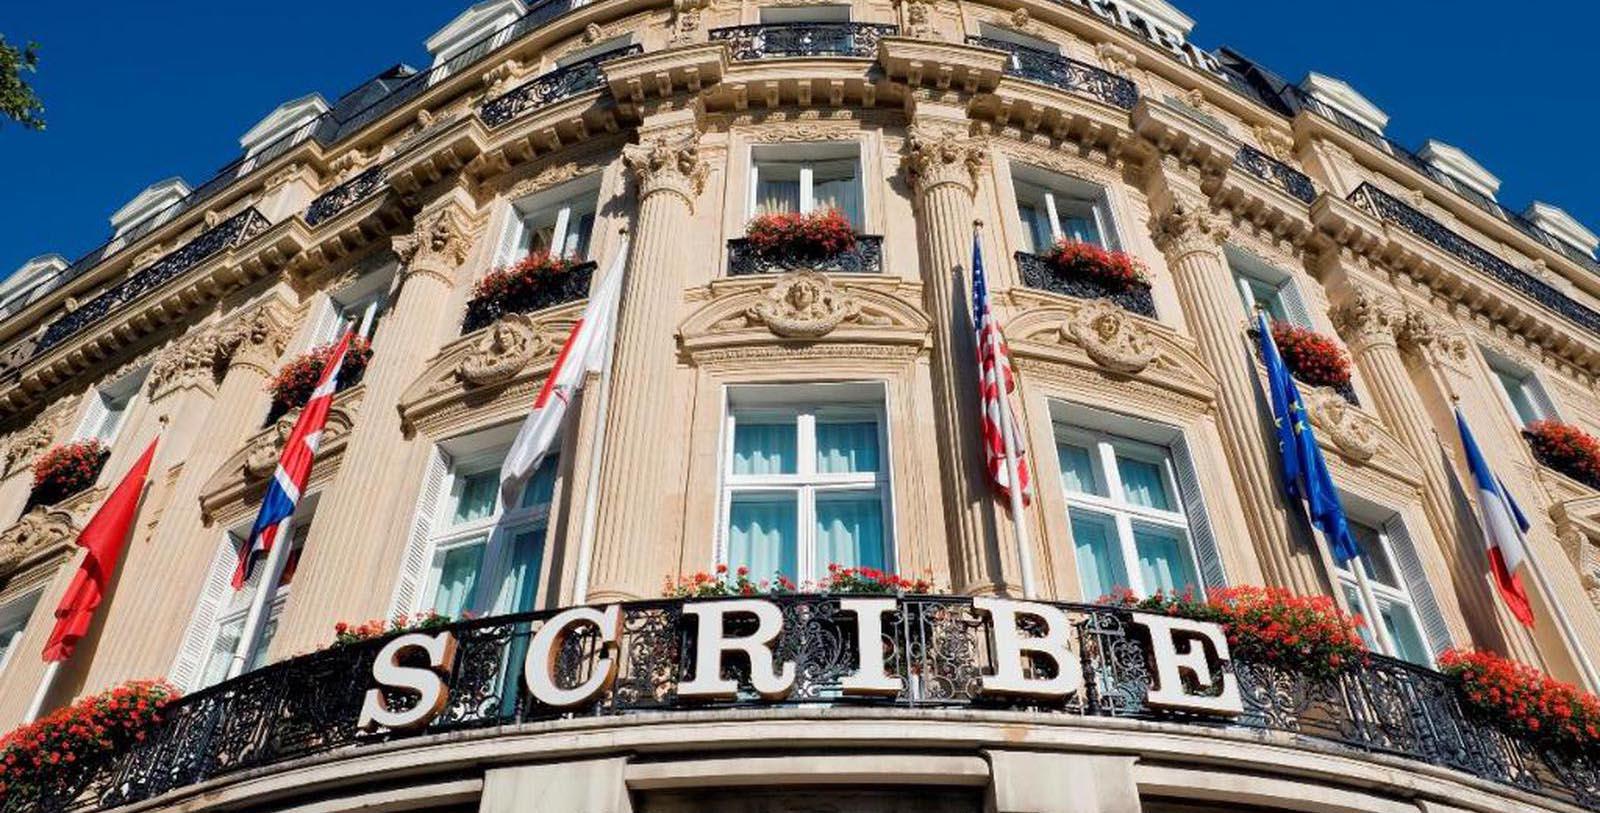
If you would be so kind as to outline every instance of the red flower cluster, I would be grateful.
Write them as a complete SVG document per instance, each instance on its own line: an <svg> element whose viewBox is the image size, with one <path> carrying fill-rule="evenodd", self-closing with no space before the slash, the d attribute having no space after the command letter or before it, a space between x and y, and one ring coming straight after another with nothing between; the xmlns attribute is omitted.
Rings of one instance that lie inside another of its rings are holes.
<svg viewBox="0 0 1600 813"><path fill-rule="evenodd" d="M1328 337L1309 329L1282 322L1273 322L1271 326L1273 341L1285 363L1295 378L1314 386L1340 387L1349 383L1351 375L1349 358L1338 344Z"/></svg>
<svg viewBox="0 0 1600 813"><path fill-rule="evenodd" d="M499 304L504 311L515 311L514 302L534 297L537 290L561 279L571 272L574 264L564 258L552 257L545 251L531 253L517 262L493 270L478 281L473 287L472 302L494 302Z"/></svg>
<svg viewBox="0 0 1600 813"><path fill-rule="evenodd" d="M1057 272L1065 276L1095 281L1116 292L1126 291L1136 287L1148 287L1149 283L1143 263L1124 252L1111 251L1096 245L1064 238L1055 244L1045 253L1044 258Z"/></svg>
<svg viewBox="0 0 1600 813"><path fill-rule="evenodd" d="M1592 487L1600 488L1600 441L1577 426L1552 420L1539 420L1528 425L1523 433L1538 461Z"/></svg>
<svg viewBox="0 0 1600 813"><path fill-rule="evenodd" d="M1555 746L1588 750L1600 743L1600 697L1584 692L1572 685L1558 681L1535 668L1486 651L1450 649L1439 658L1441 672L1457 678L1464 704L1507 729L1508 733L1526 735L1535 740Z"/></svg>
<svg viewBox="0 0 1600 813"><path fill-rule="evenodd" d="M927 594L933 591L932 581L925 578L911 579L869 567L850 568L830 563L827 575L818 586L819 591L840 594L873 594L878 595L901 594Z"/></svg>
<svg viewBox="0 0 1600 813"><path fill-rule="evenodd" d="M726 564L719 564L712 573L700 572L674 580L669 575L664 581L663 596L673 598L692 598L820 593L889 595L914 593L925 594L934 592L933 582L927 578L910 579L873 568L853 568L830 563L827 575L821 581L797 584L781 574L770 580L753 581L748 567L741 566L731 572Z"/></svg>
<svg viewBox="0 0 1600 813"><path fill-rule="evenodd" d="M36 721L21 726L0 738L0 805L8 809L25 809L32 805L76 763L100 758L144 739L148 730L162 720L161 711L180 696L178 689L162 681L137 681L126 683L96 695L87 696Z"/></svg>
<svg viewBox="0 0 1600 813"><path fill-rule="evenodd" d="M775 581L762 580L758 582L750 578L749 567L740 566L731 575L727 564L718 564L713 573L701 571L689 576L679 577L675 582L670 576L666 577L663 587L663 596L673 598L693 598L747 596L790 593L796 590L794 583L780 574Z"/></svg>
<svg viewBox="0 0 1600 813"><path fill-rule="evenodd" d="M746 236L752 246L763 256L818 260L830 258L854 248L856 243L854 227L842 213L835 209L806 213L774 213L759 215L747 225Z"/></svg>
<svg viewBox="0 0 1600 813"><path fill-rule="evenodd" d="M283 366L269 383L268 388L273 397L272 414L279 415L304 405L308 401L333 353L336 345L330 344L313 348ZM371 358L372 352L367 340L353 337L339 376L340 386L359 380Z"/></svg>
<svg viewBox="0 0 1600 813"><path fill-rule="evenodd" d="M33 479L31 500L34 504L49 505L85 490L94 484L109 454L109 449L96 439L66 443L48 450L36 460L33 466Z"/></svg>
<svg viewBox="0 0 1600 813"><path fill-rule="evenodd" d="M353 625L342 621L335 624L335 640L329 647L336 648L398 633L431 630L451 624L454 619L449 616L442 615L432 610L428 610L411 616L399 615L392 619L372 619L357 625ZM464 618L471 617L463 613Z"/></svg>
<svg viewBox="0 0 1600 813"><path fill-rule="evenodd" d="M1190 593L1157 594L1141 600L1125 588L1100 599L1099 603L1221 624L1233 657L1299 671L1318 679L1332 678L1340 670L1365 658L1367 650L1359 632L1363 619L1343 613L1330 596L1298 596L1285 589L1241 586L1213 590L1203 602Z"/></svg>

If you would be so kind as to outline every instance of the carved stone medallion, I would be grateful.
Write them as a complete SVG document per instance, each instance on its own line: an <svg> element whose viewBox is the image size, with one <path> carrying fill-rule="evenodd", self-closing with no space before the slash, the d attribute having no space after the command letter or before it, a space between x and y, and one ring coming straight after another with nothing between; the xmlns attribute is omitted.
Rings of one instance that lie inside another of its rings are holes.
<svg viewBox="0 0 1600 813"><path fill-rule="evenodd" d="M1123 309L1106 300L1090 300L1061 329L1063 337L1079 344L1096 364L1111 371L1126 374L1135 374L1146 368L1157 356L1157 349L1148 331Z"/></svg>
<svg viewBox="0 0 1600 813"><path fill-rule="evenodd" d="M1312 425L1332 441L1339 451L1354 462L1364 463L1372 459L1378 450L1380 438L1372 419L1362 413L1331 388L1306 386L1302 388Z"/></svg>
<svg viewBox="0 0 1600 813"><path fill-rule="evenodd" d="M69 544L76 539L79 530L69 512L44 506L37 506L24 515L14 524L0 533L0 578L5 578L17 570L21 565L39 554L56 546Z"/></svg>
<svg viewBox="0 0 1600 813"><path fill-rule="evenodd" d="M816 272L800 271L783 277L768 291L767 298L747 309L746 317L750 323L763 324L776 335L789 338L818 338L831 332L843 322L860 316L860 306L854 297L837 289L827 277Z"/></svg>
<svg viewBox="0 0 1600 813"><path fill-rule="evenodd" d="M454 375L467 387L478 387L501 383L510 379L527 366L531 360L542 353L546 342L536 331L532 321L526 314L512 314L503 317L492 325L457 365Z"/></svg>

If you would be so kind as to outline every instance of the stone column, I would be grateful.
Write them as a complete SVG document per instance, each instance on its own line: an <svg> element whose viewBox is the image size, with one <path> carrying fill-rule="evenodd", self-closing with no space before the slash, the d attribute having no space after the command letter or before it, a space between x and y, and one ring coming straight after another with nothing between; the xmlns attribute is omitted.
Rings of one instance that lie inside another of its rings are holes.
<svg viewBox="0 0 1600 813"><path fill-rule="evenodd" d="M990 765L991 781L985 808L990 813L1140 813L1141 805L1134 773L1135 757L1008 750L984 751Z"/></svg>
<svg viewBox="0 0 1600 813"><path fill-rule="evenodd" d="M1241 318L1238 292L1221 248L1227 234L1227 224L1200 202L1177 198L1157 222L1155 238L1165 254L1186 319L1200 355L1218 382L1218 421L1224 447L1264 577L1272 585L1285 587L1306 595L1331 593L1321 554L1290 533L1290 522L1303 522L1287 515L1279 480L1281 464L1275 457L1276 438L1267 432L1269 417L1261 412L1256 373Z"/></svg>
<svg viewBox="0 0 1600 813"><path fill-rule="evenodd" d="M655 567L663 533L676 533L679 523L667 513L667 491L681 484L681 467L674 467L670 447L655 436L674 424L671 410L676 320L680 298L680 270L686 262L684 233L690 228L694 205L703 188L708 168L698 155L697 132L679 140L658 137L652 144L628 146L623 159L638 185L638 213L621 294L600 474L597 515L590 570L588 600L595 603L643 597L658 583L663 573Z"/></svg>
<svg viewBox="0 0 1600 813"><path fill-rule="evenodd" d="M1440 541L1440 551L1419 551L1425 564L1437 561L1440 553L1449 572L1452 589L1434 591L1444 600L1454 595L1467 628L1454 633L1469 632L1473 642L1526 659L1533 655L1514 618L1510 617L1493 595L1486 576L1487 563L1481 550L1462 534L1457 507L1442 454L1441 439L1427 411L1427 399L1442 399L1443 392L1422 393L1410 375L1398 344L1400 339L1421 353L1436 340L1437 324L1420 311L1408 315L1403 303L1367 286L1352 283L1348 295L1334 313L1335 323L1346 341L1373 397L1378 414L1420 464L1423 481L1423 506L1435 539Z"/></svg>
<svg viewBox="0 0 1600 813"><path fill-rule="evenodd" d="M965 270L971 262L974 202L980 172L988 156L980 143L951 133L912 132L905 166L913 187L920 220L919 234L925 307L932 323L932 378L936 436L944 489L943 507L954 591L963 593L1020 595L1020 578L1007 578L1017 575L1015 550L1003 550L995 535L995 498L986 481L987 473L976 430L981 420L975 370L976 354Z"/></svg>
<svg viewBox="0 0 1600 813"><path fill-rule="evenodd" d="M287 604L271 654L274 658L324 644L337 620L378 616L386 613L407 538L404 527L415 515L417 450L427 441L404 436L396 404L443 342L454 312L451 294L481 224L472 195L458 185L431 201L415 218L415 230L392 241L401 266L399 286L382 329L374 336L372 359L362 379L366 391L337 473L324 492L297 569L294 596Z"/></svg>
<svg viewBox="0 0 1600 813"><path fill-rule="evenodd" d="M149 542L129 549L114 602L107 610L106 623L86 685L105 685L125 679L167 674L209 565L222 537L222 529L204 527L199 500L205 483L255 428L266 398L265 384L276 368L291 329L284 307L275 299L180 344L159 359L152 368L148 383L152 406L168 419L153 477L178 469Z"/></svg>

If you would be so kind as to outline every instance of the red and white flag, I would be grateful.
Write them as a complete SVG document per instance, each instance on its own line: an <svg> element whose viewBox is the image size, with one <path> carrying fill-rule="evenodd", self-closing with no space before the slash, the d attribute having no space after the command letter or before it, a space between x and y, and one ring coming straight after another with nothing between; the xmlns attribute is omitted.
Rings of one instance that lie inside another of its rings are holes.
<svg viewBox="0 0 1600 813"><path fill-rule="evenodd" d="M1457 407L1456 414L1457 424L1464 450L1477 487L1479 508L1491 574L1508 609L1524 626L1534 626L1534 617L1530 601L1517 571L1522 562L1526 559L1525 534L1530 528L1529 522L1502 481L1489 468L1461 412Z"/></svg>
<svg viewBox="0 0 1600 813"><path fill-rule="evenodd" d="M602 370L609 356L628 245L623 241L610 270L593 293L578 321L573 326L533 405L533 410L524 421L503 463L501 471L501 498L505 505L514 505L522 488L540 465L554 444L571 400L581 388L588 372Z"/></svg>
<svg viewBox="0 0 1600 813"><path fill-rule="evenodd" d="M1008 396L1015 388L1015 382L1005 341L992 317L979 237L975 233L973 248L973 315L976 334L983 437L988 473L997 488L1006 496L1010 496L1011 478L1008 463L1008 434L1016 468L1023 506L1031 502L1031 476Z"/></svg>

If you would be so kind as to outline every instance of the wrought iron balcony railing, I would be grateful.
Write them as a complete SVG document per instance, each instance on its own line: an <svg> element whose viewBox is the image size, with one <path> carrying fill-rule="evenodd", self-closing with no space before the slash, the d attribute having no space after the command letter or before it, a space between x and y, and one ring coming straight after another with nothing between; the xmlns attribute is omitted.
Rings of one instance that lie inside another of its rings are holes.
<svg viewBox="0 0 1600 813"><path fill-rule="evenodd" d="M1086 96L1125 110L1131 110L1139 99L1138 89L1132 81L1094 66L1054 53L1000 40L976 36L968 36L966 42L971 45L1009 52L1011 57L1005 73L1024 79L1048 85L1077 94Z"/></svg>
<svg viewBox="0 0 1600 813"><path fill-rule="evenodd" d="M747 238L728 240L728 276L741 276L802 270L836 273L881 273L882 236L857 235L855 247L827 258L818 258L795 253L770 254L758 251Z"/></svg>
<svg viewBox="0 0 1600 813"><path fill-rule="evenodd" d="M718 28L709 30L709 40L728 42L733 60L746 60L797 57L846 57L869 58L875 55L880 38L894 35L899 31L896 25L852 22L796 22L792 23L772 23Z"/></svg>
<svg viewBox="0 0 1600 813"><path fill-rule="evenodd" d="M305 211L305 219L308 225L316 226L362 201L380 192L385 187L386 173L382 166L376 166L368 169L314 199Z"/></svg>
<svg viewBox="0 0 1600 813"><path fill-rule="evenodd" d="M1242 145L1234 158L1234 165L1291 196L1309 205L1314 201L1317 193L1314 184L1308 176L1288 165L1248 145Z"/></svg>
<svg viewBox="0 0 1600 813"><path fill-rule="evenodd" d="M36 344L32 354L36 357L123 307L186 272L201 262L224 250L238 246L265 230L269 224L266 218L252 207L241 212L199 235L183 246L159 259L152 265L133 274L49 325Z"/></svg>
<svg viewBox="0 0 1600 813"><path fill-rule="evenodd" d="M463 335L490 325L506 314L535 312L588 297L596 264L593 260L574 265L564 274L554 275L540 285L521 292L508 300L475 298L468 302L462 328Z"/></svg>
<svg viewBox="0 0 1600 813"><path fill-rule="evenodd" d="M1158 319L1150 286L1137 284L1122 290L1116 290L1096 280L1062 274L1043 256L1019 251L1015 255L1022 281L1026 286L1079 299L1107 299L1127 311L1153 319Z"/></svg>
<svg viewBox="0 0 1600 813"><path fill-rule="evenodd" d="M1398 226L1561 315L1594 334L1600 335L1600 314L1566 295L1554 287L1464 238L1422 212L1368 183L1364 183L1349 195L1349 200L1380 219Z"/></svg>
<svg viewBox="0 0 1600 813"><path fill-rule="evenodd" d="M615 658L615 675L575 709L548 707L522 688L524 659L536 631L556 614L550 611L469 620L428 631L454 637L443 709L418 731L365 733L357 725L377 655L387 640L371 640L297 657L189 695L165 709L156 728L125 752L97 752L62 768L43 801L4 804L3 811L110 808L146 800L186 786L339 749L354 749L399 738L497 727L565 717L620 717L635 713L816 704L897 708L1007 709L1049 717L1138 719L1185 726L1200 732L1277 731L1357 753L1405 758L1589 808L1600 808L1600 768L1585 754L1560 751L1510 733L1464 707L1452 678L1379 655L1321 676L1278 665L1232 658L1230 667L1241 697L1243 714L1230 718L1164 711L1147 700L1155 683L1151 643L1140 613L1099 605L1052 604L1072 621L1069 637L1081 659L1085 690L1054 700L983 695L981 678L993 669L987 618L965 597L901 596L894 611L881 615L884 672L900 684L895 694L844 696L841 681L857 671L861 621L832 595L803 594L772 597L783 622L773 646L778 659L794 663L795 686L784 701L764 701L751 687L749 662L733 659L723 667L739 686L733 700L680 699L679 688L693 674L698 622L686 609L696 598L623 603L616 644L602 647L595 627L578 625L561 642L552 677L556 687L577 687L601 669L602 659Z"/></svg>
<svg viewBox="0 0 1600 813"><path fill-rule="evenodd" d="M488 127L497 127L519 116L525 111L562 100L586 91L602 87L605 78L599 66L606 61L643 52L640 44L632 44L605 52L539 76L496 98L485 103L480 109L479 116Z"/></svg>

